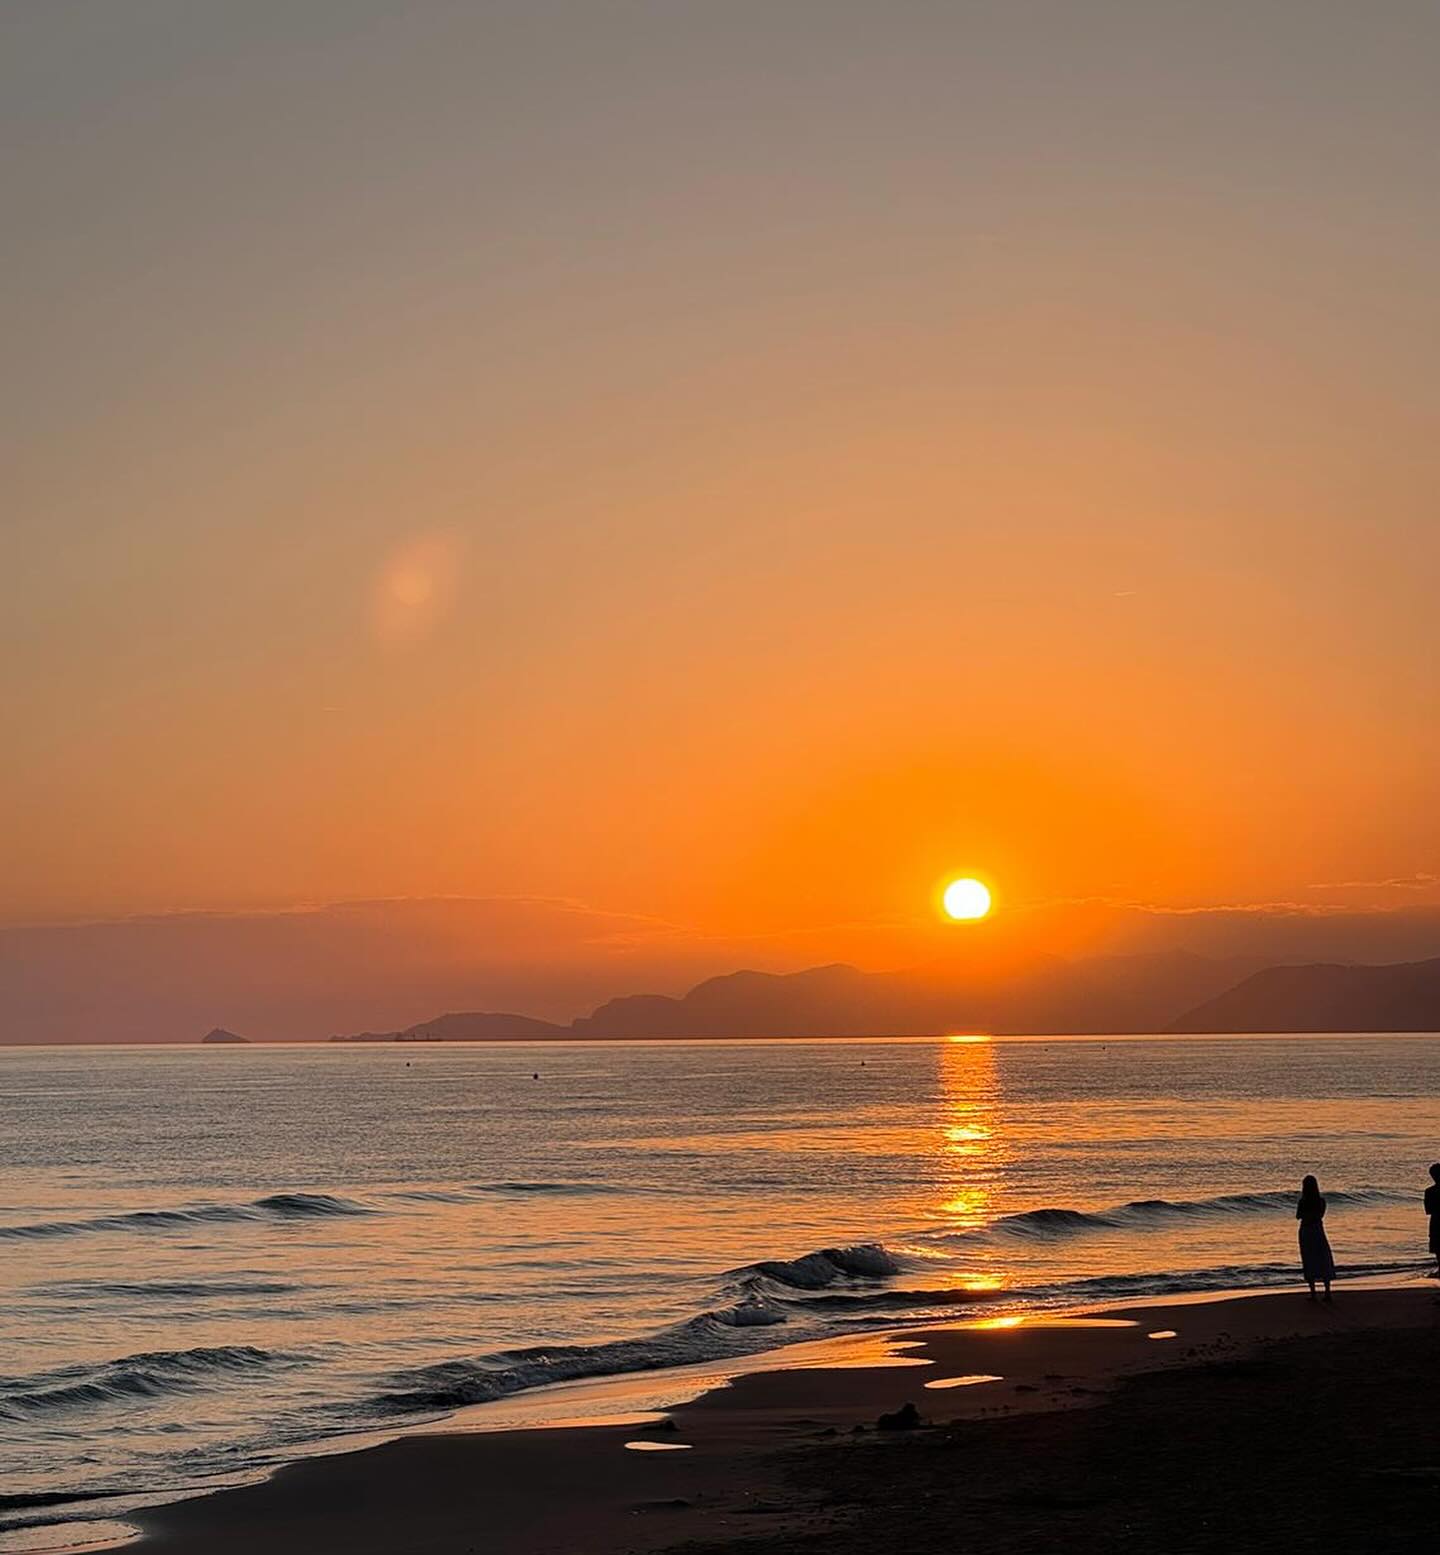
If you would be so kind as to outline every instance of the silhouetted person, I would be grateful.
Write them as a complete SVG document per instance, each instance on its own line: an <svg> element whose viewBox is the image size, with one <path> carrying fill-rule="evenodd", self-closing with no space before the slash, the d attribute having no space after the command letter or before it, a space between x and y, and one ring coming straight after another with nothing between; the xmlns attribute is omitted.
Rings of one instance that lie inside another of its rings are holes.
<svg viewBox="0 0 1440 1555"><path fill-rule="evenodd" d="M1331 1300L1331 1285L1335 1271L1333 1255L1323 1224L1327 1203L1320 1193L1317 1179L1311 1174L1303 1179L1301 1192L1296 1209L1296 1218L1299 1222L1299 1244L1304 1278L1309 1285L1311 1301L1316 1299L1316 1282L1324 1284L1326 1301Z"/></svg>
<svg viewBox="0 0 1440 1555"><path fill-rule="evenodd" d="M1429 1171L1433 1182L1424 1192L1424 1206L1429 1219L1429 1250L1435 1256L1437 1265L1437 1276L1440 1276L1440 1162L1431 1165Z"/></svg>

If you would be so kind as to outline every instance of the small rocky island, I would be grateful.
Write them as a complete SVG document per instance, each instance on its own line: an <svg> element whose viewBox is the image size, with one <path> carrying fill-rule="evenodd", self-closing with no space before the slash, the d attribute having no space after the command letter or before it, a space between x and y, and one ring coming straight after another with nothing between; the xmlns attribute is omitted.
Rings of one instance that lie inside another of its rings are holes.
<svg viewBox="0 0 1440 1555"><path fill-rule="evenodd" d="M245 1044L249 1042L248 1038L223 1028L213 1028L201 1040L203 1044Z"/></svg>

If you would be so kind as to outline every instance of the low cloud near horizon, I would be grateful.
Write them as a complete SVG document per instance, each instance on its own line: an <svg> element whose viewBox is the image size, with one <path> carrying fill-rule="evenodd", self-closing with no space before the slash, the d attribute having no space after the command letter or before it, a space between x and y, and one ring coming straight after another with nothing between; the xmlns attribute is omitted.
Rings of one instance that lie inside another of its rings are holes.
<svg viewBox="0 0 1440 1555"><path fill-rule="evenodd" d="M277 911L189 912L110 920L0 927L0 1039L6 1042L187 1041L220 1024L259 1040L322 1039L334 1033L394 1029L452 1010L509 1010L564 1022L615 995L638 992L678 993L703 978L745 966L782 972L837 959L880 970L943 960L953 947L984 942L893 925L841 925L804 935L747 941L712 938L653 918L598 911L578 903L532 898L434 898L344 903ZM1400 961L1440 955L1440 907L1427 905L1361 910L1286 903L1183 909L1095 901L1016 909L981 932L1029 952L1071 955L1184 952L1240 962L1313 960Z"/></svg>

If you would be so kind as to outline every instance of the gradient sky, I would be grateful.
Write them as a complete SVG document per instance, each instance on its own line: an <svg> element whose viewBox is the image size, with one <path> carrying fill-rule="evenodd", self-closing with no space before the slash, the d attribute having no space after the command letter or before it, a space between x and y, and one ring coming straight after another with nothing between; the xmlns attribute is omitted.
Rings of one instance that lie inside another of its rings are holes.
<svg viewBox="0 0 1440 1555"><path fill-rule="evenodd" d="M1426 3L784 3L52 0L0 10L7 384L0 568L1 922L404 897L544 898L732 940L756 937L894 963L932 931L931 888L957 869L992 878L1003 906L1095 897L1176 907L1277 903L1375 908L1433 898L1440 848L1437 374L1440 241L1440 11Z"/></svg>

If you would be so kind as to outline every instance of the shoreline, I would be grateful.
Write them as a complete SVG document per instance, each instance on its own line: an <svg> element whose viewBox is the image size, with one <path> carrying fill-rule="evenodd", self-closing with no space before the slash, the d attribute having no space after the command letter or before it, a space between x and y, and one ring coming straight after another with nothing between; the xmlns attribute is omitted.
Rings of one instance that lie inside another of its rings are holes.
<svg viewBox="0 0 1440 1555"><path fill-rule="evenodd" d="M795 1483L828 1463L824 1455L930 1439L958 1429L986 1431L1026 1417L1095 1411L1136 1378L1161 1374L1200 1375L1274 1346L1304 1340L1440 1331L1440 1305L1433 1286L1415 1280L1401 1284L1342 1283L1334 1305L1310 1304L1302 1292L1250 1291L1109 1304L1086 1312L1014 1314L822 1340L766 1352L744 1368L706 1367L708 1384L663 1411L616 1408L594 1413L602 1395L623 1406L624 1395L684 1393L683 1377L646 1374L556 1386L573 1403L587 1395L592 1412L516 1429L472 1423L489 1404L417 1429L284 1465L264 1480L122 1514L141 1534L123 1547L182 1555L238 1555L263 1543L279 1555L333 1546L349 1555L385 1555L397 1548L443 1554L483 1548L526 1555L580 1546L595 1552L662 1550L680 1542L803 1533L824 1509ZM878 1431L876 1421L910 1402L927 1422L921 1430ZM51 1549L96 1548L71 1521L72 1540Z"/></svg>

